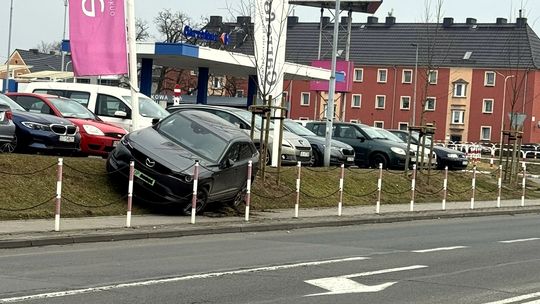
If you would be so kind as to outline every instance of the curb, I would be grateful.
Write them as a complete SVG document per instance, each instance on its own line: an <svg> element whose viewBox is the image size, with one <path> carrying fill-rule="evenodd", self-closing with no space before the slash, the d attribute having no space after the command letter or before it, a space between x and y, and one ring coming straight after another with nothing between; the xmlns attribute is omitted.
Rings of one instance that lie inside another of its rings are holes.
<svg viewBox="0 0 540 304"><path fill-rule="evenodd" d="M22 234L11 239L0 240L0 249L8 249L45 246L119 241L149 239L170 238L204 235L235 233L248 233L291 230L313 228L334 227L360 225L425 220L459 218L493 216L529 214L540 213L540 207L523 207L515 208L508 207L495 210L491 209L462 210L444 211L418 211L410 215L399 213L388 213L377 215L350 216L338 218L316 217L300 219L289 219L271 223L266 221L238 224L229 223L224 227L209 226L203 227L184 226L180 227L166 227L161 230L156 230L151 226L142 226L137 229L149 231L130 231L125 228L110 229L101 231L87 230L64 232L66 235L47 236Z"/></svg>

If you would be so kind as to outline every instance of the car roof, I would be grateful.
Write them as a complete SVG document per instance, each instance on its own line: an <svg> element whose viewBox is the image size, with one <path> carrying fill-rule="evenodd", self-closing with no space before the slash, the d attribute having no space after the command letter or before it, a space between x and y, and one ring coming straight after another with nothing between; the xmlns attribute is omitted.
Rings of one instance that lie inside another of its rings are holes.
<svg viewBox="0 0 540 304"><path fill-rule="evenodd" d="M180 115L196 121L200 124L207 128L212 130L219 129L224 132L219 132L218 135L224 139L228 141L251 141L251 139L244 130L238 128L238 127L216 115L204 111L192 110L187 110L183 111L179 111L175 112L170 116L176 115Z"/></svg>

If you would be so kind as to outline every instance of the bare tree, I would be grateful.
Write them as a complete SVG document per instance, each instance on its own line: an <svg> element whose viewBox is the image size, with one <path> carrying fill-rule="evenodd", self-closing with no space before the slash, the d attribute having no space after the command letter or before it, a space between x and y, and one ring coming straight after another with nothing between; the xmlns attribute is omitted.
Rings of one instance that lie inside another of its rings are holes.
<svg viewBox="0 0 540 304"><path fill-rule="evenodd" d="M51 42L40 41L40 42L37 46L33 47L38 50L41 53L46 53L48 54L52 52L57 53L59 53L61 49L61 42L57 41Z"/></svg>
<svg viewBox="0 0 540 304"><path fill-rule="evenodd" d="M136 29L136 41L144 41L148 39L150 35L148 31L149 29L149 25L147 21L139 18L137 18L135 23Z"/></svg>

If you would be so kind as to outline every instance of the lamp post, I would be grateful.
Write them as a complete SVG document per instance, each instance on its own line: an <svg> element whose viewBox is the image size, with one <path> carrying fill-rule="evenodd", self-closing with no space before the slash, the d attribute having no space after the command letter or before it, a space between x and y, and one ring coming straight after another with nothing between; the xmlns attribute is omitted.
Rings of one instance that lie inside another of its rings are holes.
<svg viewBox="0 0 540 304"><path fill-rule="evenodd" d="M502 159L503 145L503 139L504 123L505 119L504 118L506 99L506 92L507 80L511 78L515 77L515 75L507 75L509 76L505 76L504 80L503 97L502 106L501 119L501 123L500 142L500 152L499 150L500 156L499 154L501 161ZM504 76L504 75L498 72L497 72L499 75Z"/></svg>
<svg viewBox="0 0 540 304"><path fill-rule="evenodd" d="M11 0L10 5L9 30L8 28L8 51L6 69L5 83L4 92L9 92L9 72L11 49L10 51L11 45L12 24L13 8L13 0Z"/></svg>
<svg viewBox="0 0 540 304"><path fill-rule="evenodd" d="M413 106L412 125L415 126L416 124L416 113L417 93L417 83L418 63L418 57L419 45L416 43L412 43L411 45L416 47L415 56L415 64L414 79L413 98Z"/></svg>
<svg viewBox="0 0 540 304"><path fill-rule="evenodd" d="M64 0L64 4L65 8L64 11L63 30L63 34L62 39L65 40L66 38L66 26L67 12L68 0ZM65 64L65 53L61 48L61 70L62 72L65 71L64 66L67 66L67 64Z"/></svg>

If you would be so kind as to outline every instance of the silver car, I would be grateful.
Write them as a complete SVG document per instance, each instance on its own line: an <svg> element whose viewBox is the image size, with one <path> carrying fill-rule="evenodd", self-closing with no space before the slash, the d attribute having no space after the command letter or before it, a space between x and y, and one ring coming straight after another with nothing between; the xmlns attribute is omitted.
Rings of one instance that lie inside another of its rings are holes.
<svg viewBox="0 0 540 304"><path fill-rule="evenodd" d="M3 102L2 98L9 98L4 95L0 93L0 152L5 152L12 153L16 145L14 143L16 139L15 132L15 126L12 120L12 114L10 106L7 103Z"/></svg>
<svg viewBox="0 0 540 304"><path fill-rule="evenodd" d="M287 131L283 131L283 139L281 147L281 163L285 165L295 165L299 161L304 165L310 165L312 156L312 149L309 141L297 135ZM183 104L167 108L168 111L172 113L176 111L188 109L196 109L212 113L236 125L240 128L245 130L249 135L251 128L252 113L244 109L216 106L197 104ZM256 116L253 141L257 147L259 147L260 135L262 120L260 116ZM271 156L271 149L273 141L273 124L270 125L269 139L268 137L269 146L266 163L269 163Z"/></svg>

